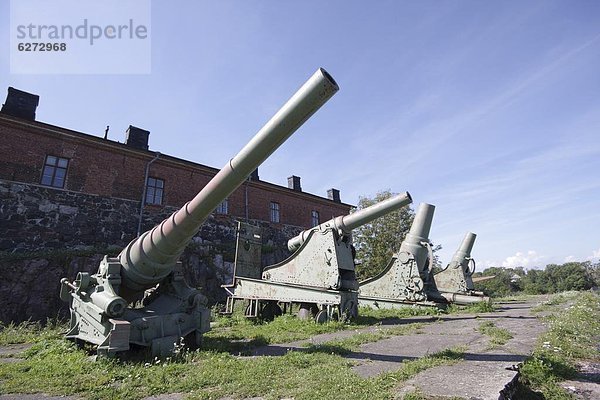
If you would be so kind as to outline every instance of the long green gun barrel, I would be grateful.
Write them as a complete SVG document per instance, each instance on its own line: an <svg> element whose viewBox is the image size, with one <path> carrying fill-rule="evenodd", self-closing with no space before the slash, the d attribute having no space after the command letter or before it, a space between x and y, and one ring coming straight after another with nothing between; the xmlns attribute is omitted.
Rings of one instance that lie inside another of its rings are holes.
<svg viewBox="0 0 600 400"><path fill-rule="evenodd" d="M136 290L142 290L154 286L171 272L173 264L177 261L187 244L211 212L248 177L253 170L272 153L294 132L329 99L339 90L338 86L332 77L323 69L319 69L271 119L241 151L223 167L217 175L189 202L167 219L129 244L120 254L119 258L122 265L124 282L127 287Z"/></svg>
<svg viewBox="0 0 600 400"><path fill-rule="evenodd" d="M412 199L409 193L405 192L348 215L336 217L326 222L308 230L307 229L288 241L288 248L291 252L297 250L307 239L311 232L318 231L322 231L328 229L336 229L340 234L345 235L350 234L353 229L368 223L386 214L401 208L411 203Z"/></svg>
<svg viewBox="0 0 600 400"><path fill-rule="evenodd" d="M176 342L182 337L194 347L201 343L203 333L210 329L210 311L207 307L207 299L199 291L188 286L184 279L181 264L178 260L187 245L214 209L246 180L249 175L313 114L338 91L338 86L332 77L323 69L319 69L283 106L239 153L226 164L194 198L158 225L135 239L115 258L105 256L96 274L80 272L73 284L63 277L60 298L70 303L71 313L71 325L66 337L98 345L98 354L110 356L130 350L130 344L151 348L152 355L165 355L173 351ZM127 305L141 299L143 307L137 308Z"/></svg>

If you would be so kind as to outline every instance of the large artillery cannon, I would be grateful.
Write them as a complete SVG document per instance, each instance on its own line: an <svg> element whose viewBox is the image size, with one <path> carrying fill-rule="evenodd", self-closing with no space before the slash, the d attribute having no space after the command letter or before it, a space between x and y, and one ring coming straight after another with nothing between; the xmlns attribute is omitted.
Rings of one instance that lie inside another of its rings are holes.
<svg viewBox="0 0 600 400"><path fill-rule="evenodd" d="M206 306L207 300L199 291L188 286L183 277L181 263L178 259L191 239L215 208L246 180L249 175L338 90L336 82L325 70L319 69L284 105L236 156L229 161L193 199L158 225L135 239L116 257L105 256L95 274L80 272L73 283L64 277L61 281L61 299L70 303L71 321L67 337L97 345L98 355L112 356L117 353L130 350L131 345L149 347L153 355L169 354L181 337L192 346L200 345L203 333L210 329L210 312ZM135 302L142 303L137 308Z"/></svg>
<svg viewBox="0 0 600 400"><path fill-rule="evenodd" d="M394 308L414 304L425 306L436 306L439 301L430 301L440 297L431 278L431 272L433 256L429 237L435 206L425 203L420 203L410 229L399 249L381 272L375 276L360 282L359 297L360 304L380 308Z"/></svg>
<svg viewBox="0 0 600 400"><path fill-rule="evenodd" d="M476 237L475 233L467 232L461 244L455 253L451 261L444 269L433 276L437 287L444 298L451 302L464 305L484 301L489 301L489 297L487 297L481 292L475 291L472 276L475 270L475 260L471 257L471 253Z"/></svg>
<svg viewBox="0 0 600 400"><path fill-rule="evenodd" d="M302 318L315 317L318 323L337 318L347 319L357 315L358 297L358 285L355 272L355 253L352 243L351 231L381 216L410 204L412 200L407 192L351 214L337 217L315 227L304 231L288 241L288 248L293 252L291 256L282 262L265 267L261 272L260 266L260 230L247 224L241 225L238 234L234 275L234 282L230 285L224 286L230 293L225 312L231 313L236 300L247 300L246 316L251 317L261 316L267 320L282 313L281 304L290 309L294 306L299 306L298 315Z"/></svg>

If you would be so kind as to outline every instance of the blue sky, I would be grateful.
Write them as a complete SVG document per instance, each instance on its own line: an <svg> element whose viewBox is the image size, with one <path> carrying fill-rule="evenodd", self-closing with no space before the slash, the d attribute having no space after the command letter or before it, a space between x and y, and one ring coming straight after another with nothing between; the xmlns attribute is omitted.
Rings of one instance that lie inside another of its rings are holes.
<svg viewBox="0 0 600 400"><path fill-rule="evenodd" d="M301 175L303 191L323 195L332 186L340 189L343 202L357 204L359 196L371 196L381 190L410 191L416 204L426 202L437 205L430 239L442 245L441 258L447 262L467 230L478 234L473 254L480 266L523 266L531 268L572 260L600 259L600 2L594 1L301 1L153 1L151 11L151 74L134 75L10 75L8 50L0 53L0 90L11 86L41 95L38 120L101 136L110 124L110 139L123 141L126 128L131 124L150 130L150 149L219 168L233 156L318 67L325 67L339 83L341 91L260 167L261 179L284 185L289 175ZM0 1L1 43L9 43L9 1Z"/></svg>

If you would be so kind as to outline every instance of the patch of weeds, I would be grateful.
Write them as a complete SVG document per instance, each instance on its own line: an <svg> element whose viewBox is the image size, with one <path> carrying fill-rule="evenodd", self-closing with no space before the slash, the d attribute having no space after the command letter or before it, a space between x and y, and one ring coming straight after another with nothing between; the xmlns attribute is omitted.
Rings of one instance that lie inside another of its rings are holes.
<svg viewBox="0 0 600 400"><path fill-rule="evenodd" d="M324 324L318 324L311 320L302 320L291 315L283 315L268 323L254 322L244 318L234 316L226 318L219 318L215 327L203 336L209 345L216 346L210 349L218 351L238 351L241 343L244 350L253 346L288 342L305 339L318 334L333 332L349 328L350 326L341 322L328 322Z"/></svg>
<svg viewBox="0 0 600 400"><path fill-rule="evenodd" d="M536 297L536 295L529 295L520 293L518 294L511 294L506 296L498 297L494 297L494 301L497 302L518 302L527 301L532 299Z"/></svg>
<svg viewBox="0 0 600 400"><path fill-rule="evenodd" d="M402 400L427 400L427 399L419 389L417 389L413 391L405 394L404 395L402 398Z"/></svg>
<svg viewBox="0 0 600 400"><path fill-rule="evenodd" d="M549 329L541 338L532 356L526 360L520 369L522 382L535 390L540 390L545 399L569 399L573 396L557 384L561 381L572 378L578 374L575 365L578 360L600 360L600 351L597 347L600 329L600 296L591 292L579 293L575 299L573 295L561 296L556 302L561 305L570 300L574 300L574 304L561 310L548 318Z"/></svg>
<svg viewBox="0 0 600 400"><path fill-rule="evenodd" d="M481 333L490 337L490 348L494 348L506 344L509 340L513 338L509 331L503 328L496 327L492 321L485 321L480 324L477 330Z"/></svg>
<svg viewBox="0 0 600 400"><path fill-rule="evenodd" d="M27 343L34 343L49 339L54 339L62 337L62 336L67 329L67 324L61 321L49 319L45 324L38 322L32 322L28 321L18 324L10 323L6 325L0 323L0 345Z"/></svg>
<svg viewBox="0 0 600 400"><path fill-rule="evenodd" d="M487 313L496 311L495 306L490 302L479 302L471 304L465 306L461 306L453 304L450 304L446 309L446 314L453 314L476 313Z"/></svg>
<svg viewBox="0 0 600 400"><path fill-rule="evenodd" d="M355 322L357 324L370 324L378 322L388 319L398 319L416 316L438 316L444 314L444 311L434 307L407 306L402 308L392 309L383 308L381 309L377 309L369 307L359 307L359 316Z"/></svg>
<svg viewBox="0 0 600 400"><path fill-rule="evenodd" d="M553 311L557 309L561 305L573 300L577 297L579 292L568 291L564 292L550 295L550 298L539 305L531 309L532 312L544 312Z"/></svg>
<svg viewBox="0 0 600 400"><path fill-rule="evenodd" d="M382 374L378 379L384 381L402 382L407 380L427 369L444 365L452 365L464 359L464 355L465 347L455 347L457 348L448 349L417 359L403 362L402 366L399 370Z"/></svg>

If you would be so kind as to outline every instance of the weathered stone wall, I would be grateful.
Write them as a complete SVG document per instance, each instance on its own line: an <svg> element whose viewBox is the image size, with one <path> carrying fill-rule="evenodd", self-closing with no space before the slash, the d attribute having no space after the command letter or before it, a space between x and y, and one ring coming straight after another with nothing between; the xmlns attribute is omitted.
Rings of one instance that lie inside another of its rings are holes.
<svg viewBox="0 0 600 400"><path fill-rule="evenodd" d="M136 235L139 211L139 202L129 200L110 198L5 181L0 181L0 296L0 319L4 322L28 320L43 320L68 314L67 305L59 300L58 296L61 278L66 277L72 280L79 271L95 272L104 254L116 255ZM182 257L186 279L191 286L200 287L212 303L224 301L226 292L219 285L232 282L235 246L236 222L228 216L211 216L203 225L186 249ZM286 245L287 239L297 234L302 228L280 225L276 228L265 222L249 221L262 227L263 236L263 266L281 261L289 255ZM143 218L143 231L151 228L173 212L175 208L146 209Z"/></svg>

